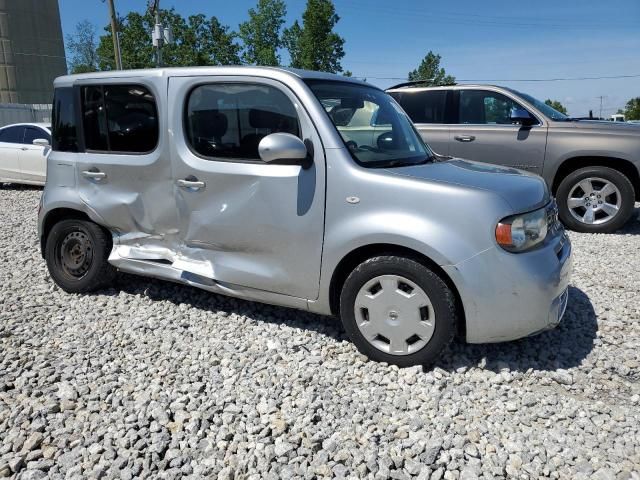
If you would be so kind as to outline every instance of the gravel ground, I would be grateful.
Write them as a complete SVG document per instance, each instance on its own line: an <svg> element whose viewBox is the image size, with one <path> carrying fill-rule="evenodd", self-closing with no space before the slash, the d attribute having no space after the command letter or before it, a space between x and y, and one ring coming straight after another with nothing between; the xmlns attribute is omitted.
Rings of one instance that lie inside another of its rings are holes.
<svg viewBox="0 0 640 480"><path fill-rule="evenodd" d="M35 216L40 190L3 186L0 195L0 477L36 478L170 478L273 479L334 477L448 479L503 478L640 479L640 221L636 220L616 235L571 234L575 250L575 268L566 318L559 328L535 337L502 345L471 346L455 343L433 370L403 369L367 361L348 341L336 319L213 295L193 288L126 275L119 276L116 287L93 295L67 295L52 284L39 253Z"/></svg>

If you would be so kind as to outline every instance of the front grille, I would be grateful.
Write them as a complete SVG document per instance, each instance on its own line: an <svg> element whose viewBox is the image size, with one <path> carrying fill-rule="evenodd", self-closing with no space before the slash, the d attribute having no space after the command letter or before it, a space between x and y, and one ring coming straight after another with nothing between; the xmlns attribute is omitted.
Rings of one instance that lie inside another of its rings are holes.
<svg viewBox="0 0 640 480"><path fill-rule="evenodd" d="M559 220L558 213L558 208L555 199L554 199L546 206L547 229L549 233L554 234L563 229L562 225Z"/></svg>

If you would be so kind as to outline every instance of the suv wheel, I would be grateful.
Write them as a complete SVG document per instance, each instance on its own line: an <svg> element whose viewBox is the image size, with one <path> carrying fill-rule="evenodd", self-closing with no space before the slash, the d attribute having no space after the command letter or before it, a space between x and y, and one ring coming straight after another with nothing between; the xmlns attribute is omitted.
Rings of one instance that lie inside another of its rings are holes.
<svg viewBox="0 0 640 480"><path fill-rule="evenodd" d="M454 337L457 315L454 294L441 278L423 265L411 259L395 256L380 256L369 259L358 266L345 281L340 298L340 314L346 331L361 353L376 361L382 361L400 366L427 365L433 362Z"/></svg>
<svg viewBox="0 0 640 480"><path fill-rule="evenodd" d="M113 280L116 270L107 260L111 250L111 238L103 229L96 224L85 220L70 219L61 221L53 226L46 240L45 257L50 275L56 283L65 291L71 293L81 293L95 290L107 285Z"/></svg>
<svg viewBox="0 0 640 480"><path fill-rule="evenodd" d="M557 199L560 219L569 228L578 232L595 233L607 233L612 232L620 228L628 221L634 210L635 196L633 185L625 175L616 170L606 167L595 166L580 169L573 172L563 179L557 190Z"/></svg>

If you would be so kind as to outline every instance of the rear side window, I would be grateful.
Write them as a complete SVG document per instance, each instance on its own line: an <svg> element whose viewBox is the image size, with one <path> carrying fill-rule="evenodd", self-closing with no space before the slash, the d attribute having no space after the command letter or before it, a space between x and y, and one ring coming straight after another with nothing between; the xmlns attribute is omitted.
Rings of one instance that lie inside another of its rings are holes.
<svg viewBox="0 0 640 480"><path fill-rule="evenodd" d="M155 99L148 89L139 85L94 85L81 88L83 128L86 150L105 152L134 153L148 153L155 149L158 142L159 130L157 111Z"/></svg>
<svg viewBox="0 0 640 480"><path fill-rule="evenodd" d="M392 92L391 94L402 107L414 123L445 123L445 114L447 90L436 90L434 91L400 92Z"/></svg>
<svg viewBox="0 0 640 480"><path fill-rule="evenodd" d="M0 130L0 142L11 143L22 143L23 141L24 129L26 128L23 126L16 126L12 127L8 127Z"/></svg>
<svg viewBox="0 0 640 480"><path fill-rule="evenodd" d="M258 143L267 135L278 132L289 133L300 137L299 123L295 108L287 96L279 90L271 86L254 84L230 84L203 85L196 87L189 95L186 107L185 129L188 143L194 152L204 157L217 158L259 160Z"/></svg>
<svg viewBox="0 0 640 480"><path fill-rule="evenodd" d="M55 88L52 116L52 149L57 151L78 152L78 147L77 126L76 122L74 89L71 87Z"/></svg>

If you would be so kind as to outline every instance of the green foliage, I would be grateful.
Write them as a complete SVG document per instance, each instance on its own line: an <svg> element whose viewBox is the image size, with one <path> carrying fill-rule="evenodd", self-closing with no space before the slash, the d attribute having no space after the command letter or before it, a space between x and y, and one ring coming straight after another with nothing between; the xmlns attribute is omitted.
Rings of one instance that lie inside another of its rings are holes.
<svg viewBox="0 0 640 480"><path fill-rule="evenodd" d="M562 103L556 100L546 99L544 103L551 107L557 111L566 115L567 113L567 109L562 104Z"/></svg>
<svg viewBox="0 0 640 480"><path fill-rule="evenodd" d="M75 33L67 36L67 40L66 44L69 61L69 69L70 73L86 73L98 70L98 56L96 50L97 46L95 26L89 20L85 20L77 23Z"/></svg>
<svg viewBox="0 0 640 480"><path fill-rule="evenodd" d="M640 120L640 97L636 97L629 100L626 105L624 113L626 120Z"/></svg>
<svg viewBox="0 0 640 480"><path fill-rule="evenodd" d="M277 51L283 45L280 32L285 20L286 6L283 0L258 0L257 8L249 10L249 20L239 25L239 35L244 45L243 60L249 64L269 66L280 66L280 58Z"/></svg>
<svg viewBox="0 0 640 480"><path fill-rule="evenodd" d="M161 11L161 20L165 26L171 26L174 39L173 43L162 46L162 63L167 66L194 66L240 64L240 46L235 43L237 35L221 24L216 17L207 18L201 14L190 16L186 19L172 9ZM143 14L131 12L119 19L120 44L123 67L125 69L155 67L155 50L152 45L151 34L156 21L150 12ZM97 51L100 70L111 70L115 68L112 37L110 27L106 26L105 34L101 36Z"/></svg>
<svg viewBox="0 0 640 480"><path fill-rule="evenodd" d="M292 26L284 31L283 38L283 45L288 49L291 59L291 67L320 71L325 71L334 73L343 71L340 61L345 55L343 47L345 40L332 30L340 19L331 0L308 0L306 8L303 14L303 23L302 28L296 20Z"/></svg>
<svg viewBox="0 0 640 480"><path fill-rule="evenodd" d="M433 86L450 85L455 83L455 77L446 74L445 69L440 67L441 56L430 51L429 51L422 61L418 68L408 73L408 81L421 81L421 85L428 86Z"/></svg>

